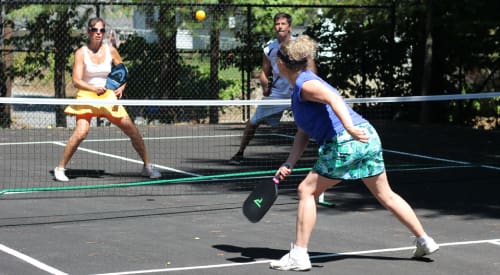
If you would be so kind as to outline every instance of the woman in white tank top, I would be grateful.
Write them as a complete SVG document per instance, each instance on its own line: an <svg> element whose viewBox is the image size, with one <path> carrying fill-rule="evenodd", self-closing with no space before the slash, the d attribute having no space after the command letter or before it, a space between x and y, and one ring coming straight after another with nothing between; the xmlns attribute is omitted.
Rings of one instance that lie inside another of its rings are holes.
<svg viewBox="0 0 500 275"><path fill-rule="evenodd" d="M115 100L121 97L126 85L125 84L113 91L105 88L106 79L111 70L112 66L123 62L116 48L102 42L106 32L104 19L98 18L89 19L87 32L89 37L88 44L78 49L75 53L74 64L72 74L72 80L73 84L78 90L77 95L77 99L98 99ZM121 129L126 135L130 137L132 144L144 163L141 174L146 177L153 178L158 178L162 175L155 169L150 161L149 156L142 137L123 106L99 105L70 105L65 109L65 113L76 116L76 127L74 132L68 141L65 148L61 159L58 165L54 170L55 180L62 181L67 181L69 180L65 173L66 166L80 144L86 137L90 129L90 122L93 117L105 117L112 123Z"/></svg>

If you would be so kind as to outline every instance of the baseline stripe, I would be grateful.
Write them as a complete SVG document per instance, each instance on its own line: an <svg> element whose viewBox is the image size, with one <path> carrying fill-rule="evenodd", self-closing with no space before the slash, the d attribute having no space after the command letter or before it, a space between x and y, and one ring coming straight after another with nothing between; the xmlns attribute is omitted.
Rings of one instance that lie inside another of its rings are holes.
<svg viewBox="0 0 500 275"><path fill-rule="evenodd" d="M222 264L210 265L196 266L186 267L170 268L158 269L144 270L128 271L112 273L108 273L94 274L95 275L122 275L145 274L165 272L185 271L189 270L208 269L222 268L224 267L241 266L259 264L265 264L270 262L273 260L260 260L262 261L257 261L245 263L236 263ZM357 255L378 253L399 251L406 250L411 250L415 248L414 246L404 247L383 249L371 250L359 251L336 253L318 255L309 257L310 259L329 258L334 257L338 257L348 255ZM465 241L461 242L457 242L443 243L439 244L441 247L450 246L468 245L475 244L493 243L500 242L500 239L491 239L489 240Z"/></svg>
<svg viewBox="0 0 500 275"><path fill-rule="evenodd" d="M126 161L139 164L143 164L143 162L141 161L128 158L111 154L101 152L81 147L77 149L83 151L90 153L108 157ZM154 167L183 174L193 176L201 176L201 175L180 170L165 166L154 164L153 165ZM59 142L53 142L53 144L61 146L66 146L66 144Z"/></svg>
<svg viewBox="0 0 500 275"><path fill-rule="evenodd" d="M0 244L0 250L26 262L34 266L51 274L58 275L68 275L68 274L47 265L33 258L15 250L8 247L2 244Z"/></svg>

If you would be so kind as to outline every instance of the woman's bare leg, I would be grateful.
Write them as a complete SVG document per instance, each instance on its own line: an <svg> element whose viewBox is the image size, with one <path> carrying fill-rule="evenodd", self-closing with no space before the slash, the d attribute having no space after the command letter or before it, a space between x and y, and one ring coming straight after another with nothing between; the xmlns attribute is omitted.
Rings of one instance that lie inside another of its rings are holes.
<svg viewBox="0 0 500 275"><path fill-rule="evenodd" d="M424 236L425 232L421 224L414 211L407 202L392 190L388 182L386 172L373 177L363 179L364 183L370 191L381 204L395 215L398 220L402 223L417 237Z"/></svg>
<svg viewBox="0 0 500 275"><path fill-rule="evenodd" d="M130 118L130 117L117 118L109 117L108 120L112 123L118 127L130 138L132 145L135 150L139 155L143 161L145 166L150 163L149 155L147 150L143 139L136 126Z"/></svg>
<svg viewBox="0 0 500 275"><path fill-rule="evenodd" d="M77 116L76 121L76 127L72 135L69 139L64 149L62 157L58 165L59 168L65 168L68 163L72 157L83 140L86 138L89 131L91 116Z"/></svg>
<svg viewBox="0 0 500 275"><path fill-rule="evenodd" d="M298 193L299 201L297 213L296 230L296 238L295 245L300 247L307 248L309 243L310 237L315 225L317 216L316 205L316 200L320 194L324 192L327 189L341 182L340 180L333 180L322 177L314 172L310 172L300 184L298 188Z"/></svg>

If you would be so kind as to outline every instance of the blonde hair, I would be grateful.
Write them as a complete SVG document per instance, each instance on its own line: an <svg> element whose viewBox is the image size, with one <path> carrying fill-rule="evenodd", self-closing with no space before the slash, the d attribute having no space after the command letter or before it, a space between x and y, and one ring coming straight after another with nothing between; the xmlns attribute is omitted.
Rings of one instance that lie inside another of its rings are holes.
<svg viewBox="0 0 500 275"><path fill-rule="evenodd" d="M294 70L299 70L307 68L307 60L314 60L317 50L317 43L313 39L306 35L300 35L294 40L290 40L282 44L278 53L278 57L283 61L287 68Z"/></svg>

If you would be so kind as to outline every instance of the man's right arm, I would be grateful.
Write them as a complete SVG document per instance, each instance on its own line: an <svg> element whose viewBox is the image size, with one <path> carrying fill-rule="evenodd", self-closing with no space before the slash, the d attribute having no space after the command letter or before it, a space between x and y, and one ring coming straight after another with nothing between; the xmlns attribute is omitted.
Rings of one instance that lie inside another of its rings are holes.
<svg viewBox="0 0 500 275"><path fill-rule="evenodd" d="M263 95L268 97L271 93L271 86L269 82L269 78L268 78L272 73L272 69L270 61L265 57L267 56L263 56L262 67L259 77L263 91Z"/></svg>

